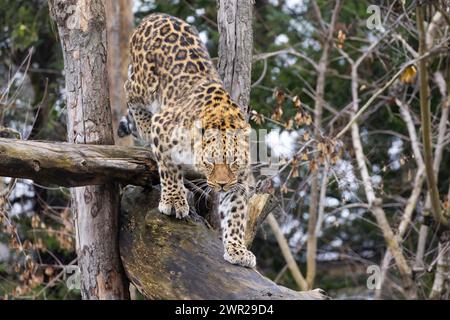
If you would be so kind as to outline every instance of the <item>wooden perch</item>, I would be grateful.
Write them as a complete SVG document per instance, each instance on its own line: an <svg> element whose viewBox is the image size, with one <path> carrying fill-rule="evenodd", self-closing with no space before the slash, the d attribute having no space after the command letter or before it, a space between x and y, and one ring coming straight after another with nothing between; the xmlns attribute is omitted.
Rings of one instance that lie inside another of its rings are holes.
<svg viewBox="0 0 450 320"><path fill-rule="evenodd" d="M130 184L144 186L148 185L153 181L159 181L156 164L151 159L151 152L147 149L135 147L124 147L100 145L78 145L66 143L29 141L0 138L0 176L32 179L38 183L46 185L51 184L68 187L103 184L112 180L125 184Z"/></svg>
<svg viewBox="0 0 450 320"><path fill-rule="evenodd" d="M156 163L151 159L152 155L148 149L143 148L106 145L91 145L54 142L43 142L19 140L0 138L0 176L31 179L40 184L47 185L51 184L68 187L74 187L90 185L100 185L112 181L118 182L124 185L147 186L160 182ZM271 209L273 200L269 195L261 191L250 198L248 228L254 232L247 234L246 243L251 244L257 229L264 220ZM195 179L201 177L198 173L187 170L186 179ZM209 217L209 222L215 226L220 226L219 217Z"/></svg>
<svg viewBox="0 0 450 320"><path fill-rule="evenodd" d="M119 243L122 261L129 279L147 299L323 299L327 297L318 289L310 291L299 292L279 286L255 270L233 265L223 259L223 250L218 231L208 228L205 223L198 219L179 220L174 217L165 216L156 209L159 198L159 191L134 187L129 187L125 190L122 200L121 222Z"/></svg>

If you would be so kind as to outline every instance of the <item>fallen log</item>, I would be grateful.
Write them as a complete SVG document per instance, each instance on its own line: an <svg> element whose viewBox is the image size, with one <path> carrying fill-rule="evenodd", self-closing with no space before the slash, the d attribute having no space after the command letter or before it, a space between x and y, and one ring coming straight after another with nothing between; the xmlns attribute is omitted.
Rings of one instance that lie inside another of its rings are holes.
<svg viewBox="0 0 450 320"><path fill-rule="evenodd" d="M233 265L223 259L223 250L218 231L210 228L200 218L194 219L190 217L186 220L179 220L174 217L165 216L156 209L159 198L159 191L155 189L145 189L138 187L127 187L122 196L119 245L122 262L129 279L147 299L322 299L327 298L320 289L310 291L298 292L278 285L262 275L256 270Z"/></svg>

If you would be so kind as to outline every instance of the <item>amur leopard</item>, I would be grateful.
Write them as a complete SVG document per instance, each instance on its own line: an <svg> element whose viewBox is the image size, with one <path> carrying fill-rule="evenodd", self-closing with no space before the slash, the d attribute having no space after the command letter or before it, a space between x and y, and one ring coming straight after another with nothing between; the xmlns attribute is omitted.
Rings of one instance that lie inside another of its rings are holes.
<svg viewBox="0 0 450 320"><path fill-rule="evenodd" d="M168 215L175 213L177 218L186 217L189 213L186 189L183 182L182 162L191 164L193 168L205 176L208 187L219 193L219 209L224 249L224 259L232 263L253 268L257 264L254 254L247 249L244 243L247 218L249 166L249 146L248 137L250 129L239 106L231 99L224 87L205 47L194 28L178 18L164 14L154 13L145 18L135 30L130 41L131 64L129 76L125 86L128 109L139 135L143 139L149 141L158 164L161 184L161 196L158 211ZM129 124L133 121L122 121L118 133L123 135L130 132Z"/></svg>

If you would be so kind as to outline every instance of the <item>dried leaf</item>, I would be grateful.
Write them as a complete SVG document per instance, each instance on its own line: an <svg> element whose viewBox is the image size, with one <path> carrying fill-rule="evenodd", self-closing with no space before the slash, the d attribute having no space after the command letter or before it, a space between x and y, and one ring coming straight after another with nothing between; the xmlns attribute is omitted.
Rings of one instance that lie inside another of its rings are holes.
<svg viewBox="0 0 450 320"><path fill-rule="evenodd" d="M256 111L254 110L252 110L250 119L256 123L256 124L260 125L264 123L265 121L264 117Z"/></svg>
<svg viewBox="0 0 450 320"><path fill-rule="evenodd" d="M274 94L277 105L279 106L284 103L285 98L285 94L281 89L277 88Z"/></svg>
<svg viewBox="0 0 450 320"><path fill-rule="evenodd" d="M291 130L293 127L293 121L294 120L290 119L285 123L285 127L287 130Z"/></svg>
<svg viewBox="0 0 450 320"><path fill-rule="evenodd" d="M301 108L301 101L299 97L298 96L294 96L293 99L294 106L297 108Z"/></svg>
<svg viewBox="0 0 450 320"><path fill-rule="evenodd" d="M304 141L308 141L310 137L309 133L307 132L306 131L303 135L303 139Z"/></svg>
<svg viewBox="0 0 450 320"><path fill-rule="evenodd" d="M307 115L304 115L304 121L307 126L311 125L312 121L312 119L310 115L309 114L305 114Z"/></svg>
<svg viewBox="0 0 450 320"><path fill-rule="evenodd" d="M273 120L280 121L283 114L282 108L279 106L280 107L276 107L271 117Z"/></svg>
<svg viewBox="0 0 450 320"><path fill-rule="evenodd" d="M343 48L346 37L346 34L341 30L339 30L338 33L338 48L342 49Z"/></svg>
<svg viewBox="0 0 450 320"><path fill-rule="evenodd" d="M52 267L48 266L47 268L46 266L44 273L48 276L50 276L54 274L54 269Z"/></svg>
<svg viewBox="0 0 450 320"><path fill-rule="evenodd" d="M415 79L415 77L417 73L417 68L413 65L411 65L403 71L403 72L400 76L400 80L402 83L409 84L413 83Z"/></svg>
<svg viewBox="0 0 450 320"><path fill-rule="evenodd" d="M294 115L294 120L297 125L300 126L304 123L303 117L301 112L297 112L295 116Z"/></svg>
<svg viewBox="0 0 450 320"><path fill-rule="evenodd" d="M37 229L38 228L40 223L40 219L38 215L34 214L36 215L33 215L31 221L31 225L33 229Z"/></svg>
<svg viewBox="0 0 450 320"><path fill-rule="evenodd" d="M292 173L291 177L293 178L295 178L299 177L299 172L297 167L295 167L292 169Z"/></svg>
<svg viewBox="0 0 450 320"><path fill-rule="evenodd" d="M336 155L335 154L332 158L331 156L331 164L333 164L333 165L337 163L339 159L340 158Z"/></svg>

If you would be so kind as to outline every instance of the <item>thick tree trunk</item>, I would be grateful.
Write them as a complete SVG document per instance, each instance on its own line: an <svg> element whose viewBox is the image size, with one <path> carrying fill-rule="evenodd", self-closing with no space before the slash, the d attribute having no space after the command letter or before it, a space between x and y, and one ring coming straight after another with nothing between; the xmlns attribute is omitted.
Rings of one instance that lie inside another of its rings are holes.
<svg viewBox="0 0 450 320"><path fill-rule="evenodd" d="M251 79L252 59L253 41L252 20L253 0L217 0L218 8L219 48L219 57L218 70L226 88L229 92L231 96L240 106L246 115L250 99Z"/></svg>
<svg viewBox="0 0 450 320"><path fill-rule="evenodd" d="M127 113L127 108L124 89L123 86L127 78L128 73L129 55L128 44L133 28L133 14L132 10L133 4L133 0L121 0L117 1L109 0L103 0L105 4L107 28L108 56L107 64L109 80L110 96L110 102L112 113L114 138L116 145L133 146L133 139L131 135L119 139L117 133L117 129L120 119Z"/></svg>
<svg viewBox="0 0 450 320"><path fill-rule="evenodd" d="M57 25L63 51L66 82L68 128L68 140L73 143L98 144L114 144L111 114L109 104L108 79L106 68L107 53L105 12L102 0L49 0L51 14ZM81 270L81 290L83 299L123 299L128 297L128 286L120 260L118 248L118 221L119 191L117 183L112 182L101 185L82 187L72 189L73 212L76 218L76 233L78 264Z"/></svg>
<svg viewBox="0 0 450 320"><path fill-rule="evenodd" d="M209 228L199 219L195 220L191 217L185 220L180 220L160 214L156 208L159 200L159 191L155 190L143 189L139 187L130 187L125 190L122 200L122 206L120 238L120 250L125 269L130 280L146 298L151 299L323 299L327 297L319 289L310 291L299 292L277 285L254 270L233 265L223 260L223 247L217 231ZM253 233L252 228L247 228L249 233ZM246 238L252 238L251 234Z"/></svg>

